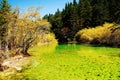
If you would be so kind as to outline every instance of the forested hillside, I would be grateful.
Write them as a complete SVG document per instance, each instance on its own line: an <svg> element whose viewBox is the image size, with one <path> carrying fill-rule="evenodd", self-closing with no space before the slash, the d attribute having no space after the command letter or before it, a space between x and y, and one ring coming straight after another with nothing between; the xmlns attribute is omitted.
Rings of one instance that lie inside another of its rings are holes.
<svg viewBox="0 0 120 80"><path fill-rule="evenodd" d="M105 22L114 23L112 22L116 23L120 23L120 0L79 0L79 2L78 2L75 0L72 1L74 2L67 3L65 4L65 8L61 11L58 9L55 14L48 14L44 16L44 19L48 19L48 20L52 25L51 29L55 34L58 40L63 43L64 42L69 42L74 41L75 34L80 30L85 28L89 28L94 27L99 25L103 25Z"/></svg>

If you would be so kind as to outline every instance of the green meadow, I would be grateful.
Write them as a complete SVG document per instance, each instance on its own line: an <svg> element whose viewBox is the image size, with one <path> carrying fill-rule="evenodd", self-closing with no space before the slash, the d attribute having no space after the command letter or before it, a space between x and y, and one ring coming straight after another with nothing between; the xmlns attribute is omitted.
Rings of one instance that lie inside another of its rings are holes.
<svg viewBox="0 0 120 80"><path fill-rule="evenodd" d="M31 59L33 59L33 61L32 66L23 71L22 75L24 75L23 80L25 79L26 80L120 80L120 52L119 48L100 47L89 46L79 45L69 44L66 44L62 45L53 45L37 46L33 48L28 52L30 52L32 56Z"/></svg>

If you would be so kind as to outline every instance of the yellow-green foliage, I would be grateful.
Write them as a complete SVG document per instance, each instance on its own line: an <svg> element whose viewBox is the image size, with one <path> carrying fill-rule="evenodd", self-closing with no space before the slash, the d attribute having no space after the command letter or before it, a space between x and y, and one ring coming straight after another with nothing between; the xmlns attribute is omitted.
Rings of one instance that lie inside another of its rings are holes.
<svg viewBox="0 0 120 80"><path fill-rule="evenodd" d="M40 45L53 43L57 43L57 39L56 41L55 36L54 34L49 32L49 33L46 34L45 32L43 35L38 35L38 39L36 41L37 44Z"/></svg>
<svg viewBox="0 0 120 80"><path fill-rule="evenodd" d="M86 29L86 28L82 30L79 31L76 35L77 37L78 35L80 39L82 39L86 40L91 41L95 39L99 39L103 37L102 36L106 34L108 37L111 33L111 32L109 28L115 24L110 23L106 23L101 26L98 26L94 28L92 28Z"/></svg>
<svg viewBox="0 0 120 80"><path fill-rule="evenodd" d="M29 9L24 11L20 13L19 14L19 9L16 8L14 11L14 14L9 14L8 16L10 17L5 18L9 20L7 24L5 25L8 27L7 32L7 36L5 37L6 43L9 43L5 45L10 47L9 52L12 51L14 51L15 54L16 52L21 53L25 53L25 52L17 52L19 51L19 48L29 49L29 46L30 48L32 44L32 46L35 45L42 40L44 44L44 42L49 42L53 40L54 39L56 38L50 33L50 29L51 25L47 20L43 19L40 17L39 8L35 7L29 7L31 8L27 8ZM27 51L29 50L24 50ZM48 36L49 35L51 36ZM39 38L40 37L42 38ZM21 46L23 47L20 47Z"/></svg>
<svg viewBox="0 0 120 80"><path fill-rule="evenodd" d="M77 38L75 39L81 43L86 43L97 44L102 45L113 46L120 47L120 25L118 24L114 24L116 23L112 24L114 23L106 23L101 26L97 26L94 28L85 29L81 30L77 33L75 37Z"/></svg>

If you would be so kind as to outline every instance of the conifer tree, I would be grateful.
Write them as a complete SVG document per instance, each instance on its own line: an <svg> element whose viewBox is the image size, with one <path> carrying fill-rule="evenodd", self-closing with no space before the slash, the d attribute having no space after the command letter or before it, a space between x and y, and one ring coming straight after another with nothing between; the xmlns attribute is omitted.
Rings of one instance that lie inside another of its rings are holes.
<svg viewBox="0 0 120 80"><path fill-rule="evenodd" d="M7 32L8 30L8 26L6 26L9 21L9 19L8 19L11 9L11 7L7 0L2 0L0 3L0 50L1 54L5 57L6 57L8 56L4 53L6 53L7 43L7 37L8 33Z"/></svg>
<svg viewBox="0 0 120 80"><path fill-rule="evenodd" d="M8 16L10 12L11 8L10 4L6 1L8 0L2 0L0 3L0 49L5 49L6 47L7 41L6 43L7 29L8 29L7 24L9 21Z"/></svg>
<svg viewBox="0 0 120 80"><path fill-rule="evenodd" d="M110 21L113 22L120 23L120 17L119 19L120 15L120 3L119 5L120 1L120 0L109 0L109 7Z"/></svg>
<svg viewBox="0 0 120 80"><path fill-rule="evenodd" d="M84 27L82 28L86 27L91 26L92 12L92 7L90 3L90 0L80 0L79 5L79 13L81 20L82 18L84 22L83 23Z"/></svg>
<svg viewBox="0 0 120 80"><path fill-rule="evenodd" d="M92 26L95 26L104 24L104 22L109 21L109 15L108 4L106 0L93 0L91 3L93 8L92 13L92 24L93 22Z"/></svg>

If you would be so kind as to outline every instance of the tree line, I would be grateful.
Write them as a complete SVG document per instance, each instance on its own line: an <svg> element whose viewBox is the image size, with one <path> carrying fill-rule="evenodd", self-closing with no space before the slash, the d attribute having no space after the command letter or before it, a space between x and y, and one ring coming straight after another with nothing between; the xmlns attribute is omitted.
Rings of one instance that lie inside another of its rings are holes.
<svg viewBox="0 0 120 80"><path fill-rule="evenodd" d="M48 14L43 17L43 18L48 20L52 25L51 30L55 33L56 37L59 41L60 42L67 42L74 41L75 37L75 34L80 30L85 28L89 28L94 27L99 25L103 25L105 22L114 23L112 22L116 23L120 23L120 17L119 19L120 15L120 0L79 0L78 2L75 0L72 1L74 2L70 2L65 4L65 7L61 12L58 8L57 11L56 10L55 14Z"/></svg>

